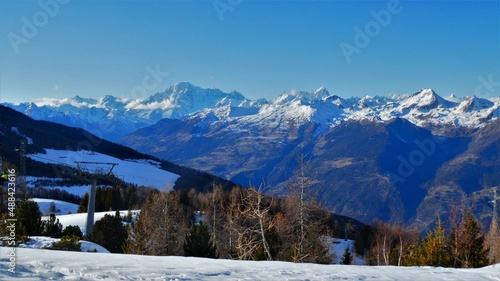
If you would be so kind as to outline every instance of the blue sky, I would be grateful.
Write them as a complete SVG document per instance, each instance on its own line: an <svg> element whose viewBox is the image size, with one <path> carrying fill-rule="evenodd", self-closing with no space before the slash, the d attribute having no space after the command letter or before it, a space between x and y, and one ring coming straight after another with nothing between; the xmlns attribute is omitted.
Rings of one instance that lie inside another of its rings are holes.
<svg viewBox="0 0 500 281"><path fill-rule="evenodd" d="M500 1L400 1L310 1L258 1L242 0L178 1L116 1L48 0L34 1L0 0L0 102L32 101L42 97L72 97L76 95L96 98L109 94L120 97L141 98L160 91L177 82L188 81L198 86L228 91L237 90L250 99L264 98L271 99L289 89L312 90L324 86L332 93L345 97L356 96L413 93L422 88L432 88L441 96L458 95L500 96ZM477 87L486 80L493 81L490 87ZM357 50L346 56L345 46ZM377 21L375 14L384 15Z"/></svg>

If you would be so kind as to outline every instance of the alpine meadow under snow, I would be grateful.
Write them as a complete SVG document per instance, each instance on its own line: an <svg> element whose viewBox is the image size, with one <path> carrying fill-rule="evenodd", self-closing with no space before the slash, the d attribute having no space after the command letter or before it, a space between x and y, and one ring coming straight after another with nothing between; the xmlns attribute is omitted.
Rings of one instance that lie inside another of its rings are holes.
<svg viewBox="0 0 500 281"><path fill-rule="evenodd" d="M47 250L18 248L16 251L17 257L16 273L12 274L4 270L0 271L0 279L5 280L153 280L181 281L236 280L258 281L279 280L308 280L315 281L346 280L406 280L410 281L423 280L445 281L452 280L461 280L472 281L487 280L496 281L500 280L500 264L478 269L460 269L421 267L372 266L300 264L283 262L263 261L243 261L208 259L187 257L162 257L131 255L124 255L101 253L81 253ZM1 264L8 264L6 248L1 248Z"/></svg>
<svg viewBox="0 0 500 281"><path fill-rule="evenodd" d="M61 164L73 167L77 167L76 161L92 162L113 163L117 164L113 169L112 174L128 183L146 186L151 186L161 190L168 190L173 187L175 182L179 176L175 174L166 171L159 168L159 163L152 160L122 160L117 158L92 151L88 151L84 150L76 151L46 149L46 153L32 154L28 156L36 161L51 164ZM98 168L91 165L87 168L92 172Z"/></svg>

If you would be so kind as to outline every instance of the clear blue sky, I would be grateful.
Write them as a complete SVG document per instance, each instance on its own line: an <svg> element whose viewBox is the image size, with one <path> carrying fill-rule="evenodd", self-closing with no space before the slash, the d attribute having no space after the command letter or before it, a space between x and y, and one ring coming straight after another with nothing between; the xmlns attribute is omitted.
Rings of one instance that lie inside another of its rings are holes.
<svg viewBox="0 0 500 281"><path fill-rule="evenodd" d="M199 1L68 1L44 0L38 1L0 0L0 102L32 101L42 97L72 97L76 95L96 98L108 94L120 97L140 97L138 87L142 87L148 95L165 90L168 86L185 80L202 87L215 87L225 91L237 90L249 98L272 98L289 89L312 90L324 86L331 92L344 97L398 93L412 93L422 88L432 88L440 95L473 95L480 82L479 77L500 82L500 13L499 1L402 1L388 23L377 24L372 12L387 11L390 1L279 1L221 0ZM356 27L362 30L369 28L369 43L355 41ZM500 86L498 82L491 92L481 88L480 94L484 96L500 96ZM359 48L346 59L341 47L343 43ZM147 76L155 69L163 73L155 78ZM39 3L49 3L47 10ZM214 2L219 4L219 13L214 6ZM231 10L223 11L232 2Z"/></svg>

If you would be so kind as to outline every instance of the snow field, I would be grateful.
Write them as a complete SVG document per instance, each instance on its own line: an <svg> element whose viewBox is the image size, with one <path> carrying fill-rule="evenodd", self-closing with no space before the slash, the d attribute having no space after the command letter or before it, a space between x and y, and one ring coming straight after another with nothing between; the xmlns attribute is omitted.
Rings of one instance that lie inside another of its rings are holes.
<svg viewBox="0 0 500 281"><path fill-rule="evenodd" d="M16 249L16 274L9 273L6 265L0 272L0 280L161 280L181 280L185 281L206 280L250 280L254 281L265 280L388 280L468 280L472 281L481 280L493 280L500 281L500 264L478 269L461 269L422 267L411 267L344 265L297 264L286 262L262 261L242 261L186 257L126 255L122 254L111 254L105 249L100 246L90 242L82 241L82 252L71 252L40 249L50 245L59 239L44 237L31 237L30 241ZM57 216L64 227L68 225L78 225L84 232L86 219L86 213ZM336 263L340 261L346 245L353 251L353 240L335 239L336 243L331 242L330 252L337 255ZM4 247L0 247L0 264L7 265L9 260L7 256L9 249ZM115 211L95 213L95 221L99 220L106 214L114 215ZM355 263L360 264L363 260L356 258ZM127 211L120 211L121 216L126 215ZM100 253L88 253L95 249Z"/></svg>
<svg viewBox="0 0 500 281"><path fill-rule="evenodd" d="M265 280L381 280L466 280L474 281L483 280L500 280L500 264L479 269L458 269L423 267L366 266L344 265L297 264L285 262L261 261L240 261L166 256L162 257L97 253L71 252L18 248L17 252L16 273L12 274L4 270L0 271L0 280L181 280L185 281L206 280L250 280L254 281ZM5 248L0 248L1 254L0 260L4 265L7 261Z"/></svg>
<svg viewBox="0 0 500 281"><path fill-rule="evenodd" d="M43 215L47 215L51 214L49 208L51 203L54 202L55 208L58 211L54 214L59 217L60 215L73 214L77 213L79 205L75 204L74 204L63 201L51 199L32 198L31 200L32 200L38 203L39 208Z"/></svg>
<svg viewBox="0 0 500 281"><path fill-rule="evenodd" d="M150 160L123 160L110 156L96 152L83 150L79 151L56 150L52 149L46 149L46 154L32 154L27 156L34 160L49 164L53 163L67 165L72 167L76 167L75 161L95 162L118 163L114 168L112 173L119 178L129 183L145 186L152 186L161 190L168 190L174 186L175 182L180 176L158 168L158 163Z"/></svg>

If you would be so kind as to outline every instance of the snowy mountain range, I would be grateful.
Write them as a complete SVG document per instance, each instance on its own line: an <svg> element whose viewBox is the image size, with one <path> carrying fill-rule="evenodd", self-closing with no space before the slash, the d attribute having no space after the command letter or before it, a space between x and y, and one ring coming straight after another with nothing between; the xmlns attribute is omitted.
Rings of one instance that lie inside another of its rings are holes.
<svg viewBox="0 0 500 281"><path fill-rule="evenodd" d="M238 92L227 93L214 89L204 89L185 82L170 86L166 91L142 100L125 99L109 96L99 99L72 98L59 100L43 99L35 103L5 104L34 118L85 128L90 132L160 159L210 173L244 186L265 184L267 193L278 195L287 193L293 188L298 170L297 157L305 154L308 165L313 168L315 180L312 191L320 202L332 211L366 222L378 219L412 225L424 230L432 227L439 214L443 219L460 201L460 208L470 207L484 225L488 227L492 212L489 202L492 189L500 183L500 98L456 97L441 97L430 89L423 89L413 94L350 98L346 99L333 94L323 87L311 92L293 90L283 93L272 100L249 100Z"/></svg>
<svg viewBox="0 0 500 281"><path fill-rule="evenodd" d="M212 121L232 122L237 118L239 124L250 123L273 124L286 127L293 123L299 125L309 121L319 124L323 128L328 128L350 120L386 121L397 117L406 119L416 125L438 132L444 126L477 128L500 116L500 99L496 98L486 99L473 96L458 99L454 97L443 98L430 89L423 89L411 95L369 96L345 99L331 93L323 87L311 92L293 90L283 93L272 100L249 100L236 91L226 93L216 89L203 89L185 81L171 86L163 92L157 93L143 100L126 98L118 98L110 95L97 99L79 97L60 99L43 98L35 102L17 104L3 103L35 119L50 121L83 128L114 141L137 130L154 124L164 118L176 119L197 118L208 118Z"/></svg>

